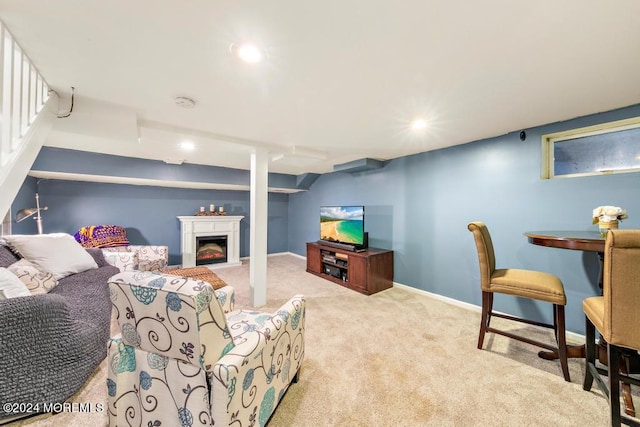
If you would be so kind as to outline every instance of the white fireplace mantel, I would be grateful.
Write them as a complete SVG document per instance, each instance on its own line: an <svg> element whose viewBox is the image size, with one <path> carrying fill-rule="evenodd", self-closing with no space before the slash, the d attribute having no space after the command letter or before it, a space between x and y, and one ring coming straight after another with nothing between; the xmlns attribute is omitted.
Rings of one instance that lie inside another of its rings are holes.
<svg viewBox="0 0 640 427"><path fill-rule="evenodd" d="M195 263L196 237L227 236L227 262L215 264L211 265L216 267L237 265L241 264L239 255L240 243L240 221L245 216L178 216L181 226L181 242L182 268L194 267Z"/></svg>

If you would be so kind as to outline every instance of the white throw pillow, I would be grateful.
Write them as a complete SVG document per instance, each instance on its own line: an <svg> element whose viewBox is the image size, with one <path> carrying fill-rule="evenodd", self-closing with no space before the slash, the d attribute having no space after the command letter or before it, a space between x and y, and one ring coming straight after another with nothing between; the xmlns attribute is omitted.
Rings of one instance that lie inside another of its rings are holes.
<svg viewBox="0 0 640 427"><path fill-rule="evenodd" d="M32 294L29 290L20 279L6 268L0 267L0 291L6 299L24 296L29 296Z"/></svg>
<svg viewBox="0 0 640 427"><path fill-rule="evenodd" d="M52 273L55 279L58 280L70 275L92 269L99 268L93 258L71 235L64 233L50 233L52 234L32 235L9 235L4 237L7 243L17 251L21 256L37 266L40 270Z"/></svg>
<svg viewBox="0 0 640 427"><path fill-rule="evenodd" d="M55 287L58 283L51 273L42 271L28 260L23 258L7 267L7 269L19 278L25 285L33 295L47 293Z"/></svg>

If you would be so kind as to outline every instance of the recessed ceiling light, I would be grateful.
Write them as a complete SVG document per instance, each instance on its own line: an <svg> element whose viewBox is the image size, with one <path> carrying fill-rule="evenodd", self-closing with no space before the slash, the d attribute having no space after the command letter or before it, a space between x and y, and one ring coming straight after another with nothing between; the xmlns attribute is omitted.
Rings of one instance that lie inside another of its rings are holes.
<svg viewBox="0 0 640 427"><path fill-rule="evenodd" d="M248 43L237 44L233 43L230 47L231 52L245 62L253 64L257 63L262 61L266 55L264 51L256 46L252 44Z"/></svg>
<svg viewBox="0 0 640 427"><path fill-rule="evenodd" d="M426 128L427 124L426 120L422 119L415 119L411 124L412 129L416 130L420 130Z"/></svg>
<svg viewBox="0 0 640 427"><path fill-rule="evenodd" d="M185 151L191 151L195 149L195 145L193 142L189 141L184 141L180 143L180 148Z"/></svg>

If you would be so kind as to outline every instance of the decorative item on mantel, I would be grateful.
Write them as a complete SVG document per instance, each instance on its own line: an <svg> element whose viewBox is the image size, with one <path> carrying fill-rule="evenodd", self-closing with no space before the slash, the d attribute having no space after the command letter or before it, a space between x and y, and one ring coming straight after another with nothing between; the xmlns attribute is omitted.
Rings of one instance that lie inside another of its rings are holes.
<svg viewBox="0 0 640 427"><path fill-rule="evenodd" d="M224 207L223 206L219 206L217 212L214 204L210 204L209 206L209 210L207 211L205 210L205 206L201 206L199 210L199 212L195 213L195 216L223 216L228 214L224 211Z"/></svg>
<svg viewBox="0 0 640 427"><path fill-rule="evenodd" d="M592 224L598 224L601 237L605 237L608 229L617 229L619 221L629 218L626 210L622 208L614 206L599 206L593 210L592 216L593 218Z"/></svg>

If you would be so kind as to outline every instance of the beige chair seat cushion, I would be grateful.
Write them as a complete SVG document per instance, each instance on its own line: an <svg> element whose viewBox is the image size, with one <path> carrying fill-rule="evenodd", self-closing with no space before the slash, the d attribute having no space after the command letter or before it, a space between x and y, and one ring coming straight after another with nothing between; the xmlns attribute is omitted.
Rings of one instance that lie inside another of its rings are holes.
<svg viewBox="0 0 640 427"><path fill-rule="evenodd" d="M566 297L564 291L563 285L559 278L554 275L544 272L515 269L496 269L491 277L488 291L513 295L549 302L553 304L566 305Z"/></svg>
<svg viewBox="0 0 640 427"><path fill-rule="evenodd" d="M590 297L583 300L583 310L585 314L598 331L604 332L604 297L600 296L595 297Z"/></svg>

